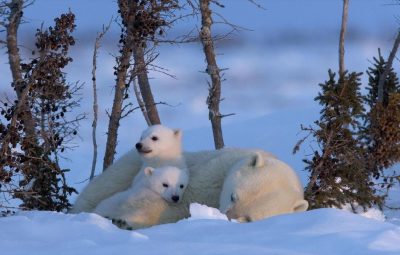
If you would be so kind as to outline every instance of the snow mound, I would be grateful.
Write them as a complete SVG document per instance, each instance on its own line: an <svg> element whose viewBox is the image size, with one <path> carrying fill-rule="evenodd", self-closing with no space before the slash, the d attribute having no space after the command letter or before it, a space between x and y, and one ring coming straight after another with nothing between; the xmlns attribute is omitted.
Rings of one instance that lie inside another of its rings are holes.
<svg viewBox="0 0 400 255"><path fill-rule="evenodd" d="M224 220L220 220L221 215L216 211L198 204L192 204L191 211L195 219L202 218L202 220L195 220L187 219L171 224L165 224L135 231L120 230L109 221L95 214L84 213L76 215L72 215L50 212L24 212L14 216L0 218L0 240L1 254L14 255L20 254L61 255L72 254L76 255L143 254L156 254L173 253L199 255L216 254L220 255L247 254L257 255L262 254L281 255L294 254L330 255L345 254L376 255L400 254L400 227L392 224L367 218L337 209L320 209L299 213L276 216L256 222L239 224ZM219 219L205 219L211 217Z"/></svg>
<svg viewBox="0 0 400 255"><path fill-rule="evenodd" d="M196 203L192 203L191 205L190 203L190 216L191 214L190 220L209 219L213 219L228 220L227 216L221 213L218 209L210 207L200 204Z"/></svg>
<svg viewBox="0 0 400 255"><path fill-rule="evenodd" d="M361 206L356 206L355 211L358 215L368 218L373 219L380 221L385 221L386 219L386 217L384 213L380 210L376 208L370 208L365 211L364 210ZM352 209L351 205L347 204L347 205L343 207L343 209L349 212L352 212L353 208Z"/></svg>

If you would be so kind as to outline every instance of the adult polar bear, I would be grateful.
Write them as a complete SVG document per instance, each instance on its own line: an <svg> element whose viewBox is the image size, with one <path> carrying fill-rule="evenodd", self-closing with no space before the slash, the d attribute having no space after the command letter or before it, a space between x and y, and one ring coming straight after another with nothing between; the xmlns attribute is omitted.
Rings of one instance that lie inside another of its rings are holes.
<svg viewBox="0 0 400 255"><path fill-rule="evenodd" d="M175 221L166 219L165 215L178 215L179 220L189 216L189 204L195 202L221 209L229 215L239 219L256 220L278 214L306 210L309 204L303 198L303 193L301 185L297 176L291 168L268 153L256 150L234 149L227 149L213 151L189 152L182 153L190 172L189 184L180 203L176 204L171 204L159 213L161 221L156 222L138 223L137 226L162 224ZM131 150L111 166L99 176L92 180L79 196L72 210L73 213L83 212L91 212L103 200L118 192L125 190L129 187L133 179L140 170L143 162L136 150ZM243 185L236 182L242 178L231 178L233 176L246 178L249 172L259 175L263 182L256 182L252 184L242 181L248 185ZM171 146L180 146L180 135ZM252 207L246 206L250 204L255 205L256 212L250 213ZM162 155L157 155L155 162L162 162ZM249 184L253 189L235 190L239 187L246 188ZM240 194L240 200L233 199L234 194ZM159 137L161 142L166 138L171 141L171 137ZM170 158L165 164L174 163ZM224 207L220 208L220 200ZM275 197L280 199L265 199ZM245 193L250 197L243 197ZM148 139L142 136L141 140ZM179 159L182 155L176 155ZM225 185L225 180L229 180ZM224 191L222 189L224 184Z"/></svg>

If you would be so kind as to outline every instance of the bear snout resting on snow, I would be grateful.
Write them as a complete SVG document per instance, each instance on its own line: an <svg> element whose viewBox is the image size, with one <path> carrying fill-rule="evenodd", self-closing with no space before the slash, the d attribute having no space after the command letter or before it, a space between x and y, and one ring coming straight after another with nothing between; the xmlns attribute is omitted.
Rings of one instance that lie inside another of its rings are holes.
<svg viewBox="0 0 400 255"><path fill-rule="evenodd" d="M113 219L123 220L129 227L136 228L151 226L148 223L156 222L166 216L161 214L168 206L168 202L173 203L179 203L189 181L188 171L171 166L166 167L156 168L148 167L144 168L144 179L139 183L135 184L125 191L117 193L101 202L94 210L95 213ZM176 215L172 215L163 221L170 219L175 221L179 219Z"/></svg>

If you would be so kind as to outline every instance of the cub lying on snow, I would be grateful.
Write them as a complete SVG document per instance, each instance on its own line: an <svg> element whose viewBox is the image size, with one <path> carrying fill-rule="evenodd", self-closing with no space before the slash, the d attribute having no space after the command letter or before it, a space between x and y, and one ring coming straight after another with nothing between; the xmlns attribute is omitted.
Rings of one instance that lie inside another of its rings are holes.
<svg viewBox="0 0 400 255"><path fill-rule="evenodd" d="M140 182L135 183L125 191L119 192L100 202L94 210L95 213L113 219L123 220L130 228L139 228L149 226L148 223L156 222L160 221L165 222L173 222L179 220L178 215L162 215L164 208L168 207L168 202L173 203L177 203L181 199L189 180L188 171L170 166L158 168L146 167L143 171L144 175Z"/></svg>

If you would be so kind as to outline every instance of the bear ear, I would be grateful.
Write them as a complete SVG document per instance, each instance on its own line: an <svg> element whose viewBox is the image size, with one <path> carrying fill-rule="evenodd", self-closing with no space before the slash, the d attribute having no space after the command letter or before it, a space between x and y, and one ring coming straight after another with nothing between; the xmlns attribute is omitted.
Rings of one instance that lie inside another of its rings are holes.
<svg viewBox="0 0 400 255"><path fill-rule="evenodd" d="M301 201L296 201L295 206L294 204L293 211L296 212L302 212L307 210L309 205L308 202L309 201L303 200L299 200Z"/></svg>
<svg viewBox="0 0 400 255"><path fill-rule="evenodd" d="M239 199L238 195L236 193L232 193L231 196L231 201L232 203L236 203Z"/></svg>
<svg viewBox="0 0 400 255"><path fill-rule="evenodd" d="M250 161L249 167L250 166L251 167L258 168L264 166L265 163L262 155L258 152L257 151L256 155L254 155Z"/></svg>
<svg viewBox="0 0 400 255"><path fill-rule="evenodd" d="M144 173L148 176L151 176L153 174L154 170L155 169L151 167L147 167L144 169Z"/></svg>
<svg viewBox="0 0 400 255"><path fill-rule="evenodd" d="M175 137L178 137L176 138L181 139L182 135L182 131L179 129L175 129L173 130Z"/></svg>

